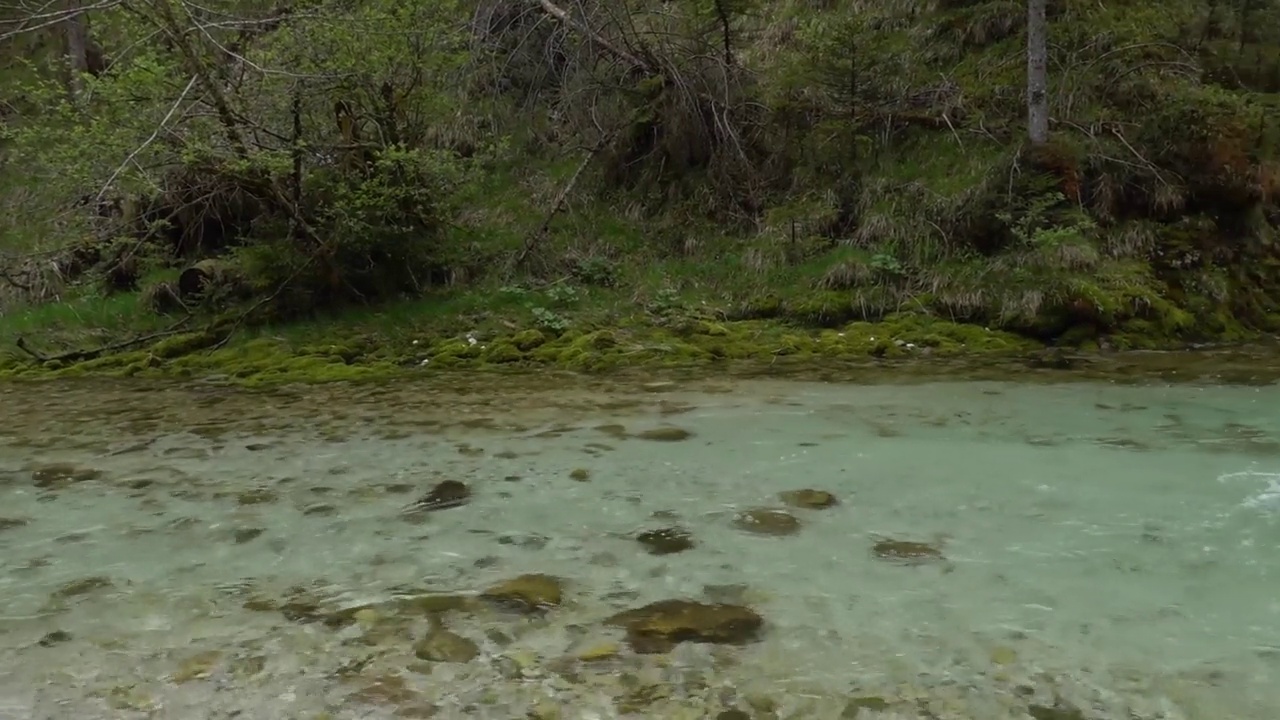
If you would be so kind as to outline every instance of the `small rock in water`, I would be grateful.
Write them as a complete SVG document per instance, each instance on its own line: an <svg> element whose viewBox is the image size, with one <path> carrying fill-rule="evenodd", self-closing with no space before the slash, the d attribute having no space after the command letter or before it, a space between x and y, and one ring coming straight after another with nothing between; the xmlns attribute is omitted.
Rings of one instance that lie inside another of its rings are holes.
<svg viewBox="0 0 1280 720"><path fill-rule="evenodd" d="M46 634L39 640L37 644L43 647L50 647L54 645L72 640L72 634L63 630L55 630Z"/></svg>
<svg viewBox="0 0 1280 720"><path fill-rule="evenodd" d="M642 431L636 434L635 437L646 440L672 442L685 440L693 436L692 432L679 427L669 426L666 426Z"/></svg>
<svg viewBox="0 0 1280 720"><path fill-rule="evenodd" d="M692 548L695 544L691 534L682 528L674 527L669 527L640 533L636 538L639 543L645 547L650 554L663 555L678 553Z"/></svg>
<svg viewBox="0 0 1280 720"><path fill-rule="evenodd" d="M471 497L471 490L465 483L455 480L445 480L434 486L427 495L414 503L410 509L414 511L434 511L457 507L467 504Z"/></svg>
<svg viewBox="0 0 1280 720"><path fill-rule="evenodd" d="M68 463L53 463L35 467L31 473L32 480L35 487L42 488L59 487L74 483L84 482L100 478L104 474L100 470Z"/></svg>
<svg viewBox="0 0 1280 720"><path fill-rule="evenodd" d="M545 536L534 534L526 535L503 535L498 538L498 543L505 545L513 545L528 550L539 550L545 547L550 540Z"/></svg>
<svg viewBox="0 0 1280 720"><path fill-rule="evenodd" d="M560 579L550 575L534 573L519 576L490 587L481 594L483 598L525 613L532 613L561 605L563 591L563 585Z"/></svg>
<svg viewBox="0 0 1280 720"><path fill-rule="evenodd" d="M832 507L839 504L839 500L830 492L813 489L801 489L780 492L778 497L783 503L792 507L804 509L822 509Z"/></svg>
<svg viewBox="0 0 1280 720"><path fill-rule="evenodd" d="M734 518L734 526L741 530L755 534L775 536L783 536L795 534L801 529L801 523L797 518L784 510L769 508L753 508L741 512Z"/></svg>
<svg viewBox="0 0 1280 720"><path fill-rule="evenodd" d="M233 533L233 539L235 544L244 544L250 542L260 536L266 531L262 528L251 527L247 528L237 528Z"/></svg>
<svg viewBox="0 0 1280 720"><path fill-rule="evenodd" d="M569 477L574 480L580 482L585 482L590 480L590 472L584 468L575 468L570 472Z"/></svg>
<svg viewBox="0 0 1280 720"><path fill-rule="evenodd" d="M885 538L876 541L872 548L873 555L881 559L899 562L906 564L918 564L928 562L945 560L940 543L929 543L925 542L897 540Z"/></svg>

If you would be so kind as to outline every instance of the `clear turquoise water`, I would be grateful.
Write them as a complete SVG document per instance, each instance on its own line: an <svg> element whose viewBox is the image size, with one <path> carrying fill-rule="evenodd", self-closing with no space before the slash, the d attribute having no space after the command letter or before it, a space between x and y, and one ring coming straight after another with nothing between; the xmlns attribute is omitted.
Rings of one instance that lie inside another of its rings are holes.
<svg viewBox="0 0 1280 720"><path fill-rule="evenodd" d="M1053 705L1084 718L1272 719L1280 700L1280 387L1175 384L945 382L857 384L758 379L641 382L493 378L462 384L425 381L381 388L316 388L255 395L214 387L75 384L0 389L3 414L22 419L0 430L0 517L21 521L0 532L0 717L335 718L520 718L532 711L561 718L710 717L734 707L760 718L1026 718ZM243 607L246 597L280 598L300 586L329 609L380 601L407 590L470 593L527 571L563 577L567 603L539 619L485 611L451 613L448 627L479 644L480 655L467 663L422 664L409 649L427 630L422 617L373 644L358 641L358 628L333 629ZM726 595L755 608L767 621L761 641L743 647L682 644L667 657L629 653L601 663L576 663L574 653L619 638L600 621L614 611L662 599ZM808 487L831 491L842 504L825 510L793 510L802 530L784 537L747 535L732 520L742 508L778 506L778 492ZM410 522L400 510L442 478L464 480L475 492L471 503ZM908 566L877 559L870 547L881 538L941 542L947 562ZM694 549L661 557L643 553L634 535L673 523L693 532ZM52 489L34 487L31 469L53 461L95 468L101 477ZM682 443L620 438L596 428L607 423L643 430L675 425L694 434ZM58 589L92 576L111 583L59 600ZM639 714L626 715L638 687L651 688ZM270 489L266 502L240 504L241 492ZM855 697L877 697L879 710L850 708ZM590 471L587 483L569 478L578 467Z"/></svg>

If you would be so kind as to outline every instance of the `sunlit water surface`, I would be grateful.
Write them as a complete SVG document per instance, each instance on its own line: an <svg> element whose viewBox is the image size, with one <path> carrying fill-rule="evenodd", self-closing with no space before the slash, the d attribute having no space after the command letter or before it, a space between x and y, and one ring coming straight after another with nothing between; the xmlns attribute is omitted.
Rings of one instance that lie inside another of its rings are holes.
<svg viewBox="0 0 1280 720"><path fill-rule="evenodd" d="M860 384L761 379L644 382L492 377L367 387L301 388L258 395L214 385L68 384L0 388L0 717L9 718L705 718L865 718L1274 720L1280 696L1280 386L961 382ZM605 618L619 611L670 598L749 605L766 620L757 641L733 646L684 642L667 654L638 654ZM389 601L425 593L474 594L525 572L563 579L562 605L531 614L477 602L442 613L436 626L475 643L459 662L415 658L415 643L433 632L427 614ZM746 533L734 519L749 508L784 508L799 520L799 532L777 536ZM468 504L414 515L403 510L441 480L460 480L473 490ZM694 547L672 555L650 555L635 535L669 526L688 530ZM884 539L933 543L944 557L893 563L871 550ZM778 493L804 488L829 490L841 503L825 509L786 508ZM693 434L680 442L643 439L644 430L674 427Z"/></svg>

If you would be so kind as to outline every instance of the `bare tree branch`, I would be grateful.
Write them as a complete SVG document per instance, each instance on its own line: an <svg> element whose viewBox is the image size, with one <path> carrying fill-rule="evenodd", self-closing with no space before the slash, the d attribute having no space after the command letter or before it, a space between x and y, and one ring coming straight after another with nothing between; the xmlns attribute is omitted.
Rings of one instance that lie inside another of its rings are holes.
<svg viewBox="0 0 1280 720"><path fill-rule="evenodd" d="M124 5L126 0L101 0L93 4L50 12L38 12L27 16L17 21L18 27L0 34L0 42L25 34L37 31L57 25L90 12L102 10ZM54 4L50 1L45 7Z"/></svg>

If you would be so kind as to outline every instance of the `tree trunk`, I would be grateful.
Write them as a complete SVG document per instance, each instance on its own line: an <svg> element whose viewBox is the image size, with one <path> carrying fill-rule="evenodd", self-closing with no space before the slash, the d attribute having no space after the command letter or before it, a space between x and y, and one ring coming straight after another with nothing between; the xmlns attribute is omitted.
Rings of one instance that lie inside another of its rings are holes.
<svg viewBox="0 0 1280 720"><path fill-rule="evenodd" d="M81 0L67 0L66 7L69 12L75 12L65 22L65 30L69 77L68 89L73 101L82 96L84 74L89 71L88 54L88 35L87 18L83 12L76 12L82 7Z"/></svg>
<svg viewBox="0 0 1280 720"><path fill-rule="evenodd" d="M1034 145L1044 145L1048 140L1047 54L1046 0L1028 0L1027 92L1028 112L1028 132L1030 142Z"/></svg>

